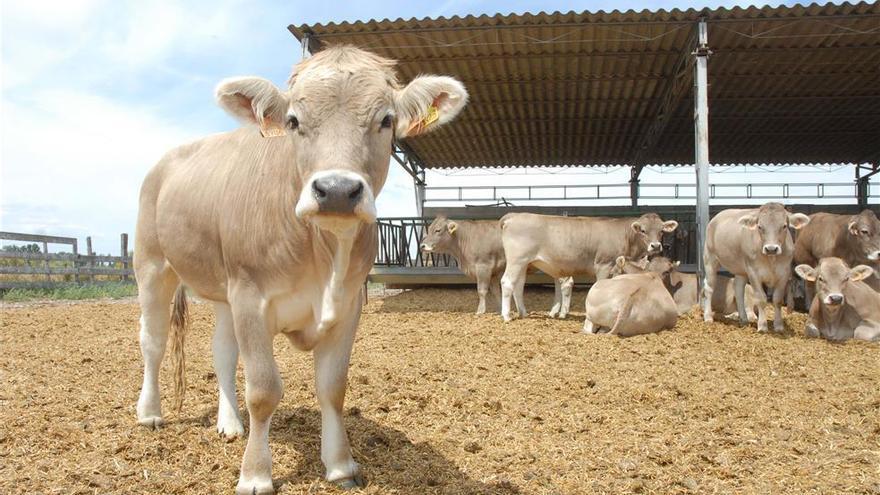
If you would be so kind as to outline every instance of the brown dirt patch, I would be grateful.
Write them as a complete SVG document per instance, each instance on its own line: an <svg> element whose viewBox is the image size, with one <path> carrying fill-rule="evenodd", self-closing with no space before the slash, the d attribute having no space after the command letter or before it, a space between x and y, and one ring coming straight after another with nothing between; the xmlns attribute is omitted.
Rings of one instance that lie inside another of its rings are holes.
<svg viewBox="0 0 880 495"><path fill-rule="evenodd" d="M355 454L369 480L368 494L776 493L877 493L880 489L880 392L880 346L856 342L839 345L802 337L803 315L788 316L789 333L765 336L730 323L707 324L688 316L674 331L625 339L581 335L582 313L559 322L545 317L553 293L531 292L527 298L532 317L504 325L497 315L473 316L477 297L471 290L418 290L371 302L364 314L352 362L346 417ZM45 305L3 309L0 334L0 493L230 493L235 483L244 441L224 442L214 432L216 384L211 368L210 341L213 315L209 305L193 304L193 326L187 343L189 388L182 418L166 413L167 426L156 433L136 426L134 409L141 378L136 304L95 302L72 305ZM314 393L311 356L292 349L284 339L277 339L276 353L285 382L285 396L275 415L271 437L276 484L284 494L336 491L323 481L319 453L319 414ZM169 400L170 379L163 370L163 391ZM584 293L577 293L575 307L582 307Z"/></svg>

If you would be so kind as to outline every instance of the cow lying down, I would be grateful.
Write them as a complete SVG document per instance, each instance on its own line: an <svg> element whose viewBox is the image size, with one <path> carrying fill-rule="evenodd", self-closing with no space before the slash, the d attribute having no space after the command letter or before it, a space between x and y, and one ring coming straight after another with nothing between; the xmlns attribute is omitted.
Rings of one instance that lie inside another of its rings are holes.
<svg viewBox="0 0 880 495"><path fill-rule="evenodd" d="M664 285L660 275L652 272L625 274L609 279L598 280L591 288L586 298L586 316L583 332L593 334L608 328L608 335L617 335L623 337L657 332L664 329L673 328L677 321L678 314L674 300Z"/></svg>
<svg viewBox="0 0 880 495"><path fill-rule="evenodd" d="M854 339L869 341L880 341L880 294L863 281L873 274L873 269L865 265L861 265L851 268L841 259L833 257L821 258L816 268L803 263L795 268L796 273L807 282L815 283L816 293L810 308L810 321L806 324L805 333L809 336L838 341Z"/></svg>
<svg viewBox="0 0 880 495"><path fill-rule="evenodd" d="M615 267L612 271L612 275L652 272L659 274L665 286L672 296L679 315L689 312L693 307L699 303L700 293L696 274L678 272L679 261L673 262L665 257L657 256L648 261L647 257L636 260L631 260L620 257L616 260ZM719 275L716 289L713 293L712 300L712 306L713 312L729 316L737 314L734 278ZM749 321L756 321L756 309L759 302L750 286L745 286L746 308Z"/></svg>

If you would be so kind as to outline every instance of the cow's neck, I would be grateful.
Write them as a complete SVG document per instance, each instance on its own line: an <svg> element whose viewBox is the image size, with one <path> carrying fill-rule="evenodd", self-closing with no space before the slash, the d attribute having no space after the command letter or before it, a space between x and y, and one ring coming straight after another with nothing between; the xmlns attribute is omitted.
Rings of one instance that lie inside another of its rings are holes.
<svg viewBox="0 0 880 495"><path fill-rule="evenodd" d="M338 320L341 311L346 299L345 281L348 276L352 260L352 249L360 230L356 224L348 229L337 232L322 231L313 226L313 237L316 257L320 259L320 265L328 268L321 273L322 294L321 309L318 324L318 331L322 332L333 327Z"/></svg>

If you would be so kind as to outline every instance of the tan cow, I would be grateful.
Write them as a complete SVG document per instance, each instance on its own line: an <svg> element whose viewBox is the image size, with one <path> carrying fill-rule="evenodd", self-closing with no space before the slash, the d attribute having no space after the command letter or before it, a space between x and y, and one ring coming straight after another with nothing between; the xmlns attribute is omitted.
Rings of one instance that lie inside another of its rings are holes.
<svg viewBox="0 0 880 495"><path fill-rule="evenodd" d="M664 221L656 214L650 213L637 217L610 218L606 217L573 217L541 215L528 213L510 213L501 218L502 238L507 264L502 280L502 314L506 322L510 320L510 303L511 295L515 300L520 316L526 316L523 293L527 268L532 265L556 279L571 276L583 275L599 280L607 278L610 274L616 258L621 255L631 258L662 252L662 233L674 231L679 224L674 220Z"/></svg>
<svg viewBox="0 0 880 495"><path fill-rule="evenodd" d="M678 314L675 303L665 286L659 274L651 272L636 274L623 274L613 278L600 280L593 285L587 295L585 303L586 316L583 332L589 334L596 334L602 329L609 329L608 335L617 335L623 337L656 332L674 327L677 321Z"/></svg>
<svg viewBox="0 0 880 495"><path fill-rule="evenodd" d="M829 340L841 341L854 338L869 341L880 341L880 294L862 281L875 274L871 266L861 265L851 268L840 258L830 257L821 259L816 269L803 263L795 268L797 275L816 285L816 294L810 306L810 322L806 324L805 333L809 336L820 336Z"/></svg>
<svg viewBox="0 0 880 495"><path fill-rule="evenodd" d="M816 213L810 216L810 223L799 232L795 244L794 263L815 266L821 258L830 257L840 258L850 266L864 264L872 267L875 272L880 272L880 220L873 211L867 209L856 215L842 215L827 213ZM880 276L876 275L867 278L865 282L876 290L880 291ZM806 282L806 299L808 308L814 293L814 283Z"/></svg>
<svg viewBox="0 0 880 495"><path fill-rule="evenodd" d="M393 140L433 129L451 120L464 106L468 96L462 84L449 77L419 76L403 87L398 83L391 61L352 47L333 47L319 53L299 64L284 90L258 77L226 79L215 90L219 105L248 125L241 129L211 136L171 151L149 172L142 186L134 258L141 310L140 340L144 363L144 380L137 406L138 423L155 428L163 423L158 379L169 330L169 305L180 283L214 304L217 315L213 349L220 394L217 429L222 434L233 436L243 434L235 390L235 373L239 351L245 368L245 400L249 413L249 434L235 492L245 494L273 492L269 433L270 419L284 392L273 354L273 338L282 333L299 349L313 351L317 397L322 413L321 452L327 479L347 488L362 485L358 464L353 460L342 416L349 360L362 302L360 290L376 256L375 199L386 179ZM177 326L183 321L183 293L178 289L174 313ZM182 358L182 328L171 342ZM183 377L177 373L176 388Z"/></svg>
<svg viewBox="0 0 880 495"><path fill-rule="evenodd" d="M673 262L667 258L660 256L655 256L649 261L645 258L638 260L628 260L623 257L618 258L613 272L613 276L624 273L642 273L648 271L659 274L675 302L679 315L687 313L699 304L700 295L697 274L678 272L679 261ZM734 278L720 275L712 299L712 308L714 312L729 315L737 312L734 294ZM746 285L745 290L747 317L753 322L756 318L756 308L759 303L756 299L750 285Z"/></svg>
<svg viewBox="0 0 880 495"><path fill-rule="evenodd" d="M746 282L750 284L758 301L766 301L764 284L773 289L774 321L774 331L784 330L781 306L791 274L791 262L793 254L793 241L789 228L800 229L811 220L802 213L789 213L781 203L767 203L759 208L751 209L728 209L719 213L709 222L703 257L706 274L704 285L704 320L711 322L714 318L712 303L717 282L717 271L721 266L735 276L735 295L741 323L748 323L744 294ZM768 331L765 304L758 304L758 332Z"/></svg>
<svg viewBox="0 0 880 495"><path fill-rule="evenodd" d="M491 292L497 294L500 302L499 281L505 267L505 258L501 238L501 231L497 220L450 220L441 214L428 227L420 245L421 250L426 253L449 254L456 258L463 273L476 280L479 299L477 314L486 313L486 295ZM569 278L555 281L555 302L550 316L559 316L564 319L567 314L573 286L573 279Z"/></svg>

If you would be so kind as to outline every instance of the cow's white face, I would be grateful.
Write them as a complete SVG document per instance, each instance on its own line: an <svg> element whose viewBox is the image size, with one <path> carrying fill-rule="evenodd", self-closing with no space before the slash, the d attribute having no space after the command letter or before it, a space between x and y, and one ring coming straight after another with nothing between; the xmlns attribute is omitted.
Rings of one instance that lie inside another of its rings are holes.
<svg viewBox="0 0 880 495"><path fill-rule="evenodd" d="M264 79L250 77L227 80L218 85L217 96L222 107L245 122L259 125L266 138L290 139L294 142L291 166L296 166L300 189L296 205L292 205L291 213L323 229L339 233L352 230L359 224L376 222L375 200L386 180L393 140L431 131L451 120L463 109L468 97L464 86L454 78L438 76L420 76L401 89L392 70L392 62L353 47L335 47L318 53L298 66L287 91L282 91Z"/></svg>
<svg viewBox="0 0 880 495"><path fill-rule="evenodd" d="M784 209L784 205L777 203L767 203L755 212L747 214L739 218L739 224L749 229L757 231L761 244L761 251L763 255L774 256L782 254L786 244L790 244L791 236L788 228L800 229L809 223L809 217L800 213L790 213Z"/></svg>
<svg viewBox="0 0 880 495"><path fill-rule="evenodd" d="M661 253L663 249L662 242L662 237L664 233L672 233L678 226L678 222L674 220L664 221L655 213L649 213L643 215L636 221L631 224L631 228L644 242L649 255L653 255Z"/></svg>
<svg viewBox="0 0 880 495"><path fill-rule="evenodd" d="M834 311L845 303L844 289L848 283L862 280L872 275L873 271L869 266L861 265L851 268L840 258L822 258L816 268L803 264L795 267L795 272L805 280L816 284L816 297L830 310Z"/></svg>

